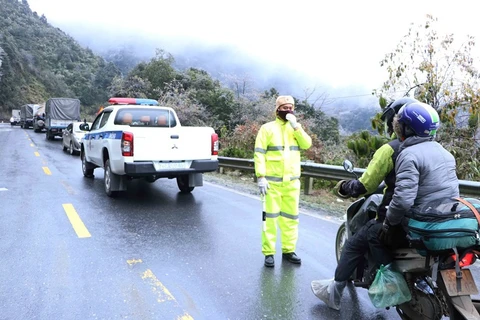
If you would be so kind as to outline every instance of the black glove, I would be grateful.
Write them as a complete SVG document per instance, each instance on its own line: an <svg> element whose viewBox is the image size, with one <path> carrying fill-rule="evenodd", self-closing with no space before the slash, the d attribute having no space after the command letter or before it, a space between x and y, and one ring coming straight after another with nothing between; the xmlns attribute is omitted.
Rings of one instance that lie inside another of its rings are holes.
<svg viewBox="0 0 480 320"><path fill-rule="evenodd" d="M393 228L388 221L389 220L385 218L385 219L380 230L378 234L378 238L384 245L389 246L393 244L394 239L393 234L394 236Z"/></svg>
<svg viewBox="0 0 480 320"><path fill-rule="evenodd" d="M350 195L346 194L342 188L346 180L341 180L335 185L334 190L335 194L340 197L345 199L350 198Z"/></svg>

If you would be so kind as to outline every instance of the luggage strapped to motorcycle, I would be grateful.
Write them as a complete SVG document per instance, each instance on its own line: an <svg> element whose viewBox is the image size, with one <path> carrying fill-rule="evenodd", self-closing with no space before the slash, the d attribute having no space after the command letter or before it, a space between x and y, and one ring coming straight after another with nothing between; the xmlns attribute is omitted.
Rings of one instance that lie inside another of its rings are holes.
<svg viewBox="0 0 480 320"><path fill-rule="evenodd" d="M453 250L455 254L455 268L457 288L458 291L461 291L461 285L462 273L460 269L459 262L459 256L457 248L453 246L452 250ZM452 198L462 203L468 207L474 214L477 220L480 229L480 214L476 208L471 203L464 199L460 197L456 197ZM438 269L439 261L438 256L434 258L435 262L432 266L432 279L436 284ZM426 265L430 260L430 255L427 251Z"/></svg>

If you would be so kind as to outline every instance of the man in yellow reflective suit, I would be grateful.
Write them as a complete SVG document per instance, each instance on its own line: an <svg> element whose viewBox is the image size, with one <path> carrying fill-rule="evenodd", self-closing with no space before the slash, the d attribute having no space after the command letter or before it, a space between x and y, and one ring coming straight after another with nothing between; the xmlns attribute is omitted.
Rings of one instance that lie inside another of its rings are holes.
<svg viewBox="0 0 480 320"><path fill-rule="evenodd" d="M254 155L255 171L261 196L265 198L265 207L266 217L265 226L262 236L262 251L265 256L265 266L274 267L274 258L277 234L277 225L281 230L282 256L291 263L300 264L301 260L295 252L298 237L300 182L301 169L300 160L300 150L308 149L311 145L311 138L297 121L293 113L295 104L292 96L279 96L276 100L276 106L275 110L276 120L262 125L256 138Z"/></svg>

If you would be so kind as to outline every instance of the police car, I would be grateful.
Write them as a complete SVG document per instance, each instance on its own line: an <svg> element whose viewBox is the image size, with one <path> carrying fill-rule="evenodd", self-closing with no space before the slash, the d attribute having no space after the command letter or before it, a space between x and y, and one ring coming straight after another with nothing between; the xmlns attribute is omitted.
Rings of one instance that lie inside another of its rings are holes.
<svg viewBox="0 0 480 320"><path fill-rule="evenodd" d="M104 172L104 186L106 194L111 197L117 196L120 191L127 191L127 181L133 179L144 179L149 182L153 182L160 178L176 179L178 187L182 193L190 193L195 187L203 185L203 173L218 170L218 136L211 127L182 127L173 108L159 106L157 100L133 98L111 98L108 105L99 113L81 142L80 151L83 175L88 178L94 177L94 169L101 168Z"/></svg>

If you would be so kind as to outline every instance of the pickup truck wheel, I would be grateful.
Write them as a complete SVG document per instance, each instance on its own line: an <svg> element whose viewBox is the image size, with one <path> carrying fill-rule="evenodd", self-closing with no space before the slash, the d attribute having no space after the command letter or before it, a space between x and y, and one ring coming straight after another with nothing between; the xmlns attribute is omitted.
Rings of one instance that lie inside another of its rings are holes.
<svg viewBox="0 0 480 320"><path fill-rule="evenodd" d="M82 152L81 155L82 167L83 175L88 178L92 178L94 177L93 173L94 169L91 169L92 164L86 160L84 152Z"/></svg>
<svg viewBox="0 0 480 320"><path fill-rule="evenodd" d="M115 178L115 174L111 172L110 163L108 159L105 163L104 170L104 185L106 194L110 197L114 197L118 195L118 191L112 191L112 179Z"/></svg>
<svg viewBox="0 0 480 320"><path fill-rule="evenodd" d="M181 193L189 193L193 191L194 189L194 187L189 187L189 176L187 175L180 175L182 176L178 176L176 180L177 180L177 184L179 189L180 189Z"/></svg>

